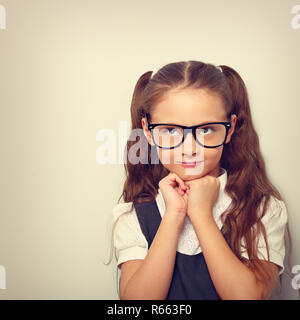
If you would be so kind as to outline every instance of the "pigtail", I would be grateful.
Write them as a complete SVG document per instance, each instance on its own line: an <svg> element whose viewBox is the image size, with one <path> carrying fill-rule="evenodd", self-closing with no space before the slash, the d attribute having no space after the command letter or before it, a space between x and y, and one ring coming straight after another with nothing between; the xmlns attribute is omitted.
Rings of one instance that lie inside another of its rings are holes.
<svg viewBox="0 0 300 320"><path fill-rule="evenodd" d="M241 194L236 195L240 200L248 189L262 185L262 182L267 180L266 168L264 160L260 150L259 139L253 124L248 95L248 93L244 82L238 73L233 69L227 66L222 66L223 73L230 88L232 99L232 103L231 114L235 114L237 117L237 122L235 127L235 131L230 142L224 146L224 151L222 157L222 163L234 177L236 180L231 182L238 183L242 178L245 189L241 190ZM268 194L273 193L275 189L276 197L281 200L280 194L273 185L269 182L268 188L260 190L260 198L254 201L260 201L262 197ZM254 171L256 175L252 176ZM244 167L240 167L242 163Z"/></svg>
<svg viewBox="0 0 300 320"><path fill-rule="evenodd" d="M167 171L160 162L155 146L151 146L148 142L147 138L142 133L142 125L141 121L147 112L149 112L151 102L147 95L147 90L151 80L152 70L143 74L138 80L134 89L130 111L131 111L131 133L127 141L124 155L126 160L124 165L126 174L126 180L124 184L123 191L119 199L123 196L124 202L133 202L133 204L147 201L151 201L155 199L158 191L158 183L160 179L167 174ZM137 163L131 163L129 157L131 148L137 143L139 146L136 155L141 161ZM138 143L136 140L136 129L140 129L139 139Z"/></svg>
<svg viewBox="0 0 300 320"><path fill-rule="evenodd" d="M152 74L152 70L143 74L138 80L135 86L130 109L131 115L131 133L127 141L124 153L126 180L124 184L123 191L118 200L118 205L123 197L124 202L131 202L130 208L125 212L120 215L112 225L111 244L110 256L107 263L103 262L106 265L110 264L114 255L117 260L116 253L114 249L114 232L119 219L125 214L129 213L133 210L135 201L137 203L138 196L142 193L143 185L141 182L142 175L144 167L140 164L131 164L128 158L128 152L132 146L136 143L133 130L142 128L141 119L144 113L145 101L145 89L148 84ZM138 150L143 153L148 147L148 143L143 136L139 137L144 141L141 141L142 149L143 150ZM119 287L117 284L117 290L119 295Z"/></svg>
<svg viewBox="0 0 300 320"><path fill-rule="evenodd" d="M226 239L232 243L232 248L235 253L249 268L253 270L258 281L266 282L270 280L270 276L263 266L257 255L259 234L263 236L266 245L267 253L267 260L269 260L269 249L265 227L261 221L267 210L272 195L282 201L280 193L269 179L266 170L265 162L259 146L259 138L254 127L251 114L247 90L244 82L238 73L233 69L227 66L222 66L222 71L230 88L232 100L232 104L231 113L237 115L237 121L234 134L229 144L225 144L221 160L221 166L227 169L229 176L225 190L233 199L230 209L230 213L226 215L227 211L222 215L227 217L224 222L224 234ZM245 259L241 256L242 244L241 242L242 236L245 240L244 248L246 248L249 259Z"/></svg>
<svg viewBox="0 0 300 320"><path fill-rule="evenodd" d="M132 99L130 111L131 113L131 129L140 128L142 128L141 121L142 116L143 116L145 96L145 89L147 86L152 75L153 71L149 71L145 73L138 79L138 80L135 86Z"/></svg>
<svg viewBox="0 0 300 320"><path fill-rule="evenodd" d="M232 110L231 108L232 113L239 113L239 118L240 126L242 126L244 121L245 114L252 122L249 102L248 93L244 82L240 76L235 70L228 66L222 65L222 72L226 79L227 83L230 87L232 100Z"/></svg>

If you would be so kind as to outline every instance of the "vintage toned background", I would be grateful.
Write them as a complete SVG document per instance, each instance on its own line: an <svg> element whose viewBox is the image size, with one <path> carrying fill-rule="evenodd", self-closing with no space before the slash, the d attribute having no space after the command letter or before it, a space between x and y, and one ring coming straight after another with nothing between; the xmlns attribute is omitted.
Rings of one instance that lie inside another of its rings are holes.
<svg viewBox="0 0 300 320"><path fill-rule="evenodd" d="M294 248L291 265L300 265L299 165L300 73L300 30L292 20L300 22L291 9L300 2L296 0L275 0L255 1L233 0L222 1L126 0L0 0L0 4L6 9L6 29L0 30L0 238L0 263L6 270L6 289L0 289L0 299L117 299L115 261L107 267L102 263L109 258L111 211L120 194L124 180L124 167L119 162L119 124L130 121L129 107L135 83L143 72L155 70L168 63L185 60L198 60L215 64L224 64L235 68L243 78L248 88L254 122L271 179L281 192L289 209L289 218ZM104 143L95 139L102 128L112 129L116 137L116 145L111 145L117 156L115 164L100 164L96 159L96 150ZM295 298L296 294L288 277L284 276L282 299Z"/></svg>

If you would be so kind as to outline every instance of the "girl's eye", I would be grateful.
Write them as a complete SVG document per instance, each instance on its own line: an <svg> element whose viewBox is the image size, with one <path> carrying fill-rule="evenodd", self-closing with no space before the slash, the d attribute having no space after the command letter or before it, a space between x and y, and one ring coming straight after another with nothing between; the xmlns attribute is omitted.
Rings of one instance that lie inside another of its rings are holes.
<svg viewBox="0 0 300 320"><path fill-rule="evenodd" d="M179 129L174 127L163 127L165 128L161 128L160 131L161 134L167 134L176 135L180 135L181 133Z"/></svg>
<svg viewBox="0 0 300 320"><path fill-rule="evenodd" d="M203 128L198 128L197 131L199 134L209 134L213 132L211 131L214 131L212 127L205 127Z"/></svg>

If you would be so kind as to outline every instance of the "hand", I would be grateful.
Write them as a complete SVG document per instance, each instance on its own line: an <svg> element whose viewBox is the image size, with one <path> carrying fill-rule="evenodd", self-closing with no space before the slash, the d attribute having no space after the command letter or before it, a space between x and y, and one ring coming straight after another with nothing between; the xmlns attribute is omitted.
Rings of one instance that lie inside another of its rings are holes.
<svg viewBox="0 0 300 320"><path fill-rule="evenodd" d="M219 195L220 183L219 179L208 175L201 178L189 181L185 181L185 183L188 187L187 193L188 197L188 202L187 215L191 218L195 216L204 215L209 214L211 217L213 207Z"/></svg>
<svg viewBox="0 0 300 320"><path fill-rule="evenodd" d="M174 173L170 173L170 174L163 178L158 184L164 199L166 207L166 212L171 213L184 219L187 213L187 209L188 197L186 193L187 188L182 179Z"/></svg>

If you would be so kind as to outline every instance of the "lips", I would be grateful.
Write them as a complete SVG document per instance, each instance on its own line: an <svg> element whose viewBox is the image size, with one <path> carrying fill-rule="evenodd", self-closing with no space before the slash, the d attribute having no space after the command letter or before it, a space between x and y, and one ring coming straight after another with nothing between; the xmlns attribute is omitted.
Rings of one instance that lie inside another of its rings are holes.
<svg viewBox="0 0 300 320"><path fill-rule="evenodd" d="M204 161L195 161L193 162L177 162L184 167L194 167L198 165L202 162Z"/></svg>

